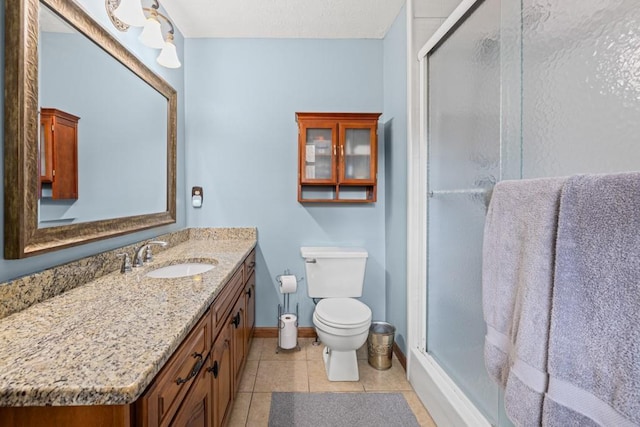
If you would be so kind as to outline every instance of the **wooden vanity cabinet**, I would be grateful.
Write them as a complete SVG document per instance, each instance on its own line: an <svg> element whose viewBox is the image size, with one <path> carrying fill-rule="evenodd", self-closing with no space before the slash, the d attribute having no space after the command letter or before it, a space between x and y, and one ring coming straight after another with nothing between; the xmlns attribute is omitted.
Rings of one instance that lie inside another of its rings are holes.
<svg viewBox="0 0 640 427"><path fill-rule="evenodd" d="M41 108L40 121L41 125L40 136L40 154L39 161L41 190L50 185L52 199L78 199L78 123L80 118L60 110L51 108Z"/></svg>
<svg viewBox="0 0 640 427"><path fill-rule="evenodd" d="M207 310L137 401L131 404L114 405L16 407L0 407L0 425L18 427L62 426L67 427L84 427L90 425L99 425L117 427L163 427L167 426L184 427L218 427L227 424L249 349L251 328L255 314L255 251L252 251L236 270Z"/></svg>
<svg viewBox="0 0 640 427"><path fill-rule="evenodd" d="M379 113L307 113L297 112L296 117L298 124L298 202L347 203L371 203L376 201L377 187L377 129Z"/></svg>
<svg viewBox="0 0 640 427"><path fill-rule="evenodd" d="M255 251L252 251L228 281L205 315L180 348L187 347L190 351L178 350L171 359L183 357L199 347L190 343L194 336L201 337L199 330L208 335L211 344L206 353L205 363L200 366L193 365L192 372L197 371L190 389L182 400L179 408L172 415L171 410L163 409L162 403L146 409L147 414L141 421L140 425L151 427L168 425L178 427L217 427L227 424L249 349L249 333L253 331L246 326L254 324L255 312ZM153 390L176 387L162 385L165 378L175 378L164 374L168 364L138 402L144 401L151 395L158 394ZM251 320L246 316L251 311ZM156 419L161 419L160 423L156 425ZM170 423L165 423L165 419L171 419ZM200 325L210 325L208 329ZM246 277L249 270L250 276Z"/></svg>

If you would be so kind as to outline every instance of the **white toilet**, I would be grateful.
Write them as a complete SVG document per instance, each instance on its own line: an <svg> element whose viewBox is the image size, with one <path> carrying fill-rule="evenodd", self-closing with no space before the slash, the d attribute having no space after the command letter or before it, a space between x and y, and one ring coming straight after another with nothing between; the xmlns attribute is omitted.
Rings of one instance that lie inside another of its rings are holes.
<svg viewBox="0 0 640 427"><path fill-rule="evenodd" d="M323 354L327 376L330 381L358 381L359 377L356 350L366 342L372 316L370 308L354 298L362 296L366 262L368 255L367 250L360 248L320 247L301 247L301 254L305 261L307 289L309 297L322 299L317 303L313 316L313 320L319 339L325 346Z"/></svg>

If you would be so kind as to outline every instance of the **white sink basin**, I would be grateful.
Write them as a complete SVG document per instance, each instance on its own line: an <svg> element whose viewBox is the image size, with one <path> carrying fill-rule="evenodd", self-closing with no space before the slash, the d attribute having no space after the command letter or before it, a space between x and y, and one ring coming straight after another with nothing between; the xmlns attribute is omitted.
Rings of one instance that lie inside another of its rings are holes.
<svg viewBox="0 0 640 427"><path fill-rule="evenodd" d="M175 278L191 276L203 273L212 269L216 266L210 263L194 262L185 263L175 264L155 269L147 273L146 276L152 278Z"/></svg>

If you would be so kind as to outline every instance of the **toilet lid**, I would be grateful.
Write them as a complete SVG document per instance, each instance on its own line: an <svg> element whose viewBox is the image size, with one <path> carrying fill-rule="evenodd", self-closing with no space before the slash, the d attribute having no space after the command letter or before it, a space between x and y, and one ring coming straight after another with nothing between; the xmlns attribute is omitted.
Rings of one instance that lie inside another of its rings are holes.
<svg viewBox="0 0 640 427"><path fill-rule="evenodd" d="M371 321L371 311L369 307L356 299L350 298L326 298L318 302L315 311L316 316L325 324L339 326L355 326Z"/></svg>

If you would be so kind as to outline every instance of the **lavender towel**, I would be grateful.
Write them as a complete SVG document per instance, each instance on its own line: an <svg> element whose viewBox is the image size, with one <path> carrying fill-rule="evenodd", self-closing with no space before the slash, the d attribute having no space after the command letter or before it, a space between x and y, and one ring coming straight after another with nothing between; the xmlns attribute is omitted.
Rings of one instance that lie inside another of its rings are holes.
<svg viewBox="0 0 640 427"><path fill-rule="evenodd" d="M499 182L494 188L485 223L483 247L483 267L482 276L484 317L487 327L487 334L485 338L485 364L490 377L502 387L506 386L511 367L518 352L524 363L544 372L546 365L546 346L548 326L548 311L550 307L554 252L558 210L561 190L566 178L562 177ZM536 392L537 403L538 415L541 410L541 396Z"/></svg>
<svg viewBox="0 0 640 427"><path fill-rule="evenodd" d="M581 175L570 178L563 189L556 250L556 267L552 309L548 361L549 383L544 402L543 426L571 426L596 425L621 427L640 425L640 172L607 175Z"/></svg>

